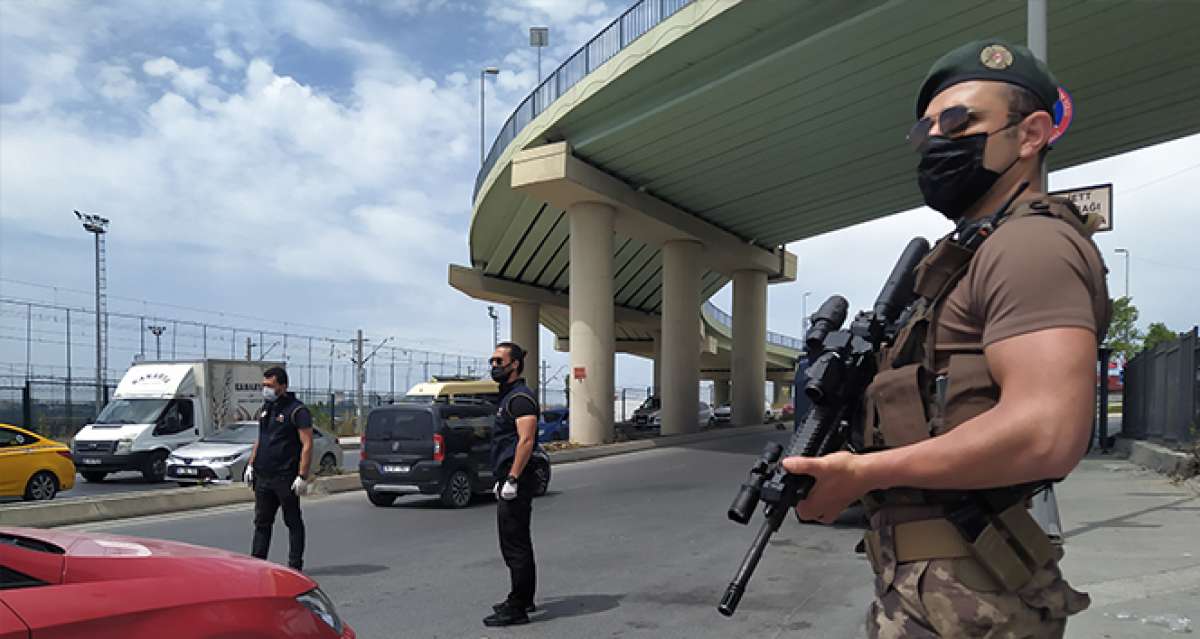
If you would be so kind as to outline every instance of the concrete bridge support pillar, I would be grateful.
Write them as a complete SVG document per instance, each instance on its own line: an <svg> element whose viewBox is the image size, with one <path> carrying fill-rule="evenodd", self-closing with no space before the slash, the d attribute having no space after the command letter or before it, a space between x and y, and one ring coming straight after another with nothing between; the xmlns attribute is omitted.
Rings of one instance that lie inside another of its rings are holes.
<svg viewBox="0 0 1200 639"><path fill-rule="evenodd" d="M540 382L539 376L540 370L539 326L539 305L535 303L521 302L515 302L510 305L511 317L511 340L525 350L526 355L524 372L522 374L530 388L537 393Z"/></svg>
<svg viewBox="0 0 1200 639"><path fill-rule="evenodd" d="M663 297L661 367L662 428L661 435L678 434L698 431L700 349L698 344L697 317L700 306L700 244L693 240L668 241L663 248Z"/></svg>
<svg viewBox="0 0 1200 639"><path fill-rule="evenodd" d="M713 408L730 404L730 382L727 380L714 380L713 385Z"/></svg>
<svg viewBox="0 0 1200 639"><path fill-rule="evenodd" d="M662 350L662 331L654 331L653 350L653 366L652 393L657 394L661 392Z"/></svg>
<svg viewBox="0 0 1200 639"><path fill-rule="evenodd" d="M732 394L732 422L736 427L761 423L763 418L765 401L766 333L766 303L767 273L756 270L742 270L734 273L733 310Z"/></svg>
<svg viewBox="0 0 1200 639"><path fill-rule="evenodd" d="M570 231L569 318L570 324L569 341L571 369L570 400L570 440L581 444L598 444L612 441L614 428L614 372L613 239L615 211L609 205L593 202L580 202L569 207Z"/></svg>

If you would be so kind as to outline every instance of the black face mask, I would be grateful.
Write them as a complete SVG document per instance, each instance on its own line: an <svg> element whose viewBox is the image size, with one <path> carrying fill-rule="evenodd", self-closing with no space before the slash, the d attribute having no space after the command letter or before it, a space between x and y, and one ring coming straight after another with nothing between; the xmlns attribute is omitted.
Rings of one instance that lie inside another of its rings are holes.
<svg viewBox="0 0 1200 639"><path fill-rule="evenodd" d="M1019 161L1019 156L1002 172L995 172L983 166L984 152L990 133L984 132L955 138L930 136L921 149L921 157L918 169L918 183L927 204L953 221L958 220L967 209L987 193L1001 176Z"/></svg>
<svg viewBox="0 0 1200 639"><path fill-rule="evenodd" d="M507 381L509 375L508 366L492 366L490 373L492 379L498 383L503 383Z"/></svg>

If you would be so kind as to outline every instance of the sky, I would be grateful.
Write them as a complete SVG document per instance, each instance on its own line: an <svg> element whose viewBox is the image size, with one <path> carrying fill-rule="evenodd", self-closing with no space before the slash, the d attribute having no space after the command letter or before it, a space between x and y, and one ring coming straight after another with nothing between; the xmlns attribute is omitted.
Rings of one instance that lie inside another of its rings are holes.
<svg viewBox="0 0 1200 639"><path fill-rule="evenodd" d="M537 82L536 53L528 45L527 27L542 24L552 30L542 66L547 72L625 9L631 0L294 0L266 3L212 0L183 3L136 0L107 3L9 0L0 3L0 298L50 301L91 308L92 243L71 213L75 208L112 219L107 242L110 309L341 338L361 327L374 342L391 336L395 345L469 355L487 355L493 329L484 303L470 299L446 285L447 263L467 264L470 195L479 160L479 68L497 65L502 73L487 84L488 145L501 121ZM1052 188L1115 183L1115 229L1096 238L1108 263L1113 296L1124 293L1124 261L1112 249L1130 249L1130 292L1144 319L1184 331L1198 322L1200 264L1194 259L1196 201L1189 188L1200 175L1200 135L1051 174ZM769 288L768 329L797 335L805 290L810 310L832 293L846 294L854 307L868 306L903 245L915 234L933 238L947 231L948 222L927 209L919 209L792 244L799 257L799 281ZM0 316L0 364L25 362L24 321L12 306ZM617 365L617 386L645 387L652 376L648 361L621 355ZM541 349L552 373L568 362L543 328ZM110 358L118 368L138 348L141 337L126 333ZM60 359L61 347L36 343L33 360ZM729 311L729 286L712 300ZM501 335L508 334L508 309L501 309ZM88 348L78 348L77 363L88 364Z"/></svg>

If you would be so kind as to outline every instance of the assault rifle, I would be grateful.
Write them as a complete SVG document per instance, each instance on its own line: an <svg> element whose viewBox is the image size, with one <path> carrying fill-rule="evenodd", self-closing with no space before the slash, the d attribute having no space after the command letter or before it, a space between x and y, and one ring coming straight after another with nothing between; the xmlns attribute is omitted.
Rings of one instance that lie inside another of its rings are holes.
<svg viewBox="0 0 1200 639"><path fill-rule="evenodd" d="M905 248L871 310L858 313L848 330L841 329L847 315L848 301L837 294L829 298L812 317L812 323L806 335L806 350L812 363L808 369L808 380L803 391L813 403L801 426L792 437L786 451L776 442L768 443L727 513L730 520L747 525L760 500L765 503L763 522L733 581L729 585L718 607L721 614L732 617L772 535L779 529L787 513L806 497L815 483L811 476L789 474L779 462L787 456L822 456L843 448L859 449L864 443L852 441L851 425L859 421L863 394L876 372L876 354L894 339L896 330L902 326L914 298L915 267L929 251L929 244L924 238L914 238Z"/></svg>

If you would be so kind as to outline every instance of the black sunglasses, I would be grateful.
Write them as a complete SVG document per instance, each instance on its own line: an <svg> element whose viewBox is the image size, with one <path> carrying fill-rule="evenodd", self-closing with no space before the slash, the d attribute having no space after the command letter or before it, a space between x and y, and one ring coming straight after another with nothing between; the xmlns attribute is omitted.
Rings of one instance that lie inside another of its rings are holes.
<svg viewBox="0 0 1200 639"><path fill-rule="evenodd" d="M934 116L927 116L918 120L909 131L906 137L908 144L915 150L919 150L929 138L934 121L936 120L941 136L949 138L957 137L974 123L979 121L985 113L979 111L975 111L965 106L957 105L948 108ZM1006 129L1017 124L1028 116L1016 113L1009 113L1006 125L997 131Z"/></svg>
<svg viewBox="0 0 1200 639"><path fill-rule="evenodd" d="M501 359L496 357L489 359L489 364L495 366L505 366L508 364Z"/></svg>

